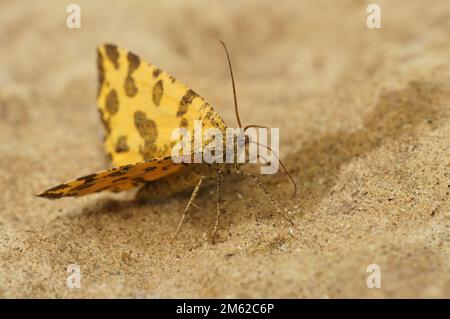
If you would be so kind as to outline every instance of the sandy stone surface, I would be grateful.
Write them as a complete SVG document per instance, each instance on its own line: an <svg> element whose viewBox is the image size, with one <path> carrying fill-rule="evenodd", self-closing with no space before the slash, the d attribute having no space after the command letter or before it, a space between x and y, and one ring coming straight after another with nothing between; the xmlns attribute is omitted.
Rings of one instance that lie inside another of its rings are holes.
<svg viewBox="0 0 450 319"><path fill-rule="evenodd" d="M65 27L67 3L59 1L1 1L0 14L0 297L149 297L450 297L450 1L378 1L382 10L382 29L366 28L366 1L254 1L120 1L81 1L82 29L76 30ZM34 195L66 180L91 173L109 166L102 147L102 128L95 105L96 85L95 46L106 41L122 45L157 65L197 91L211 103L230 126L235 126L231 90L225 57L218 40L227 42L233 60L243 123L280 127L282 157L298 184L298 196L289 201L292 187L285 175L263 176L264 181L280 204L291 209L295 227L290 227L273 209L251 179L226 178L223 184L224 209L219 228L219 242L213 246L209 240L215 217L215 189L207 187L200 192L197 209L193 210L174 245L169 242L189 196L180 195L150 203L137 203L131 194L99 194L82 198L50 201ZM366 287L367 265L378 264L381 268L381 289L370 289ZM82 275L80 290L66 287L68 264L79 264Z"/></svg>

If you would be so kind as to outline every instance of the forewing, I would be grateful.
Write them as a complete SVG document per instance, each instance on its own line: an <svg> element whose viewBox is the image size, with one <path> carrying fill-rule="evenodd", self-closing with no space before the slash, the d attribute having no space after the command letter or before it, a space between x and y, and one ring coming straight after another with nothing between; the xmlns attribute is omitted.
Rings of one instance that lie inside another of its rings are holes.
<svg viewBox="0 0 450 319"><path fill-rule="evenodd" d="M203 130L214 127L224 131L226 126L223 121L213 108L200 96L186 86L148 62L142 60L136 55L114 45L106 44L98 48L99 89L97 102L106 131L105 146L107 153L111 155L113 164L117 166L135 163L170 156L172 146L177 142L171 139L172 131L176 128L187 128L193 137L193 130L194 120L202 120ZM209 141L205 140L204 145Z"/></svg>

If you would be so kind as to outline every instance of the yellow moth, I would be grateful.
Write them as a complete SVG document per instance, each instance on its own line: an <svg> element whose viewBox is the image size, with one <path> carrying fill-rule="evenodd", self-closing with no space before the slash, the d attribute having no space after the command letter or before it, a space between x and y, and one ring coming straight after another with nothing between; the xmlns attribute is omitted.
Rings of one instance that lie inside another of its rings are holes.
<svg viewBox="0 0 450 319"><path fill-rule="evenodd" d="M142 199L169 196L175 193L191 190L192 194L179 223L175 235L178 231L204 180L213 178L217 179L217 208L216 221L212 236L214 241L220 214L220 184L222 173L234 173L252 177L263 190L274 207L290 221L258 178L241 169L239 164L217 163L177 163L172 160L171 151L176 142L171 139L173 129L181 127L193 131L192 122L201 120L204 129L217 128L225 133L227 126L211 105L198 94L152 64L142 60L136 55L115 45L107 44L98 47L97 56L99 79L97 103L101 119L106 131L105 140L105 150L111 158L114 168L81 177L46 190L37 196L53 199L71 196L80 196L105 191L118 192L140 187L137 196ZM236 102L234 82L228 52L226 51L233 82L233 90ZM240 127L239 115L236 113Z"/></svg>

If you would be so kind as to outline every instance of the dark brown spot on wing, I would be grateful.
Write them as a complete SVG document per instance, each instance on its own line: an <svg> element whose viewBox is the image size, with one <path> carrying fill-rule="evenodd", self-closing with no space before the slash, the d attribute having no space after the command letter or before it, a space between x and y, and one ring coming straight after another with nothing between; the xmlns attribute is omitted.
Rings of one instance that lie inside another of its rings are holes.
<svg viewBox="0 0 450 319"><path fill-rule="evenodd" d="M117 69L119 68L118 57L119 59L119 54L117 46L109 44L106 44L105 46L105 50L106 54L111 62L112 62L115 68Z"/></svg>
<svg viewBox="0 0 450 319"><path fill-rule="evenodd" d="M98 87L97 96L99 96L105 80L104 72L103 57L100 51L101 50L97 50L97 58L98 76Z"/></svg>
<svg viewBox="0 0 450 319"><path fill-rule="evenodd" d="M119 168L113 169L114 170L110 173L102 177L105 178L112 177L116 177L124 175L128 173L129 171L133 166L132 164L128 164L130 165L126 165Z"/></svg>
<svg viewBox="0 0 450 319"><path fill-rule="evenodd" d="M127 171L118 170L118 171L113 172L103 177L103 178L116 177L117 177L127 174Z"/></svg>
<svg viewBox="0 0 450 319"><path fill-rule="evenodd" d="M136 111L134 115L135 125L141 137L143 137L145 141L151 142L155 142L157 137L157 128L156 123L152 120L147 118L145 113L141 111Z"/></svg>
<svg viewBox="0 0 450 319"><path fill-rule="evenodd" d="M115 150L117 153L127 152L129 151L129 147L127 143L127 136L120 136L117 141L116 145Z"/></svg>
<svg viewBox="0 0 450 319"><path fill-rule="evenodd" d="M140 63L140 58L136 55L130 52L129 52L127 56L127 57L129 64L128 74L130 74L139 67Z"/></svg>
<svg viewBox="0 0 450 319"><path fill-rule="evenodd" d="M187 119L183 117L180 122L180 127L182 128L186 128L188 127L188 123Z"/></svg>
<svg viewBox="0 0 450 319"><path fill-rule="evenodd" d="M91 181L96 179L98 175L94 173L95 174L91 174L77 178L76 180L83 180L87 182L87 181Z"/></svg>
<svg viewBox="0 0 450 319"><path fill-rule="evenodd" d="M153 77L156 78L160 75L162 71L160 69L156 68L153 72Z"/></svg>
<svg viewBox="0 0 450 319"><path fill-rule="evenodd" d="M158 136L158 130L155 121L148 119L144 112L138 111L134 115L134 122L139 134L144 140L144 145L139 147L140 152L146 161L151 159L155 157L155 153L157 149L155 145L156 140Z"/></svg>
<svg viewBox="0 0 450 319"><path fill-rule="evenodd" d="M105 103L107 111L112 115L116 114L118 110L119 104L118 97L117 93L115 89L112 89L108 94L106 97Z"/></svg>
<svg viewBox="0 0 450 319"><path fill-rule="evenodd" d="M103 124L107 133L109 134L111 131L110 125L108 120L106 119L105 118L103 111L100 109L98 109L100 116L101 121Z"/></svg>
<svg viewBox="0 0 450 319"><path fill-rule="evenodd" d="M156 123L152 120L147 118L145 113L140 111L136 111L134 115L135 125L140 135L144 140L144 147L140 146L140 151L143 156L145 160L149 160L153 158L155 153L156 149L155 143L158 135Z"/></svg>
<svg viewBox="0 0 450 319"><path fill-rule="evenodd" d="M177 117L179 117L183 115L187 112L188 108L188 107L192 102L194 98L198 96L198 94L192 90L190 89L189 89L182 98L179 104L178 110L177 113Z"/></svg>
<svg viewBox="0 0 450 319"><path fill-rule="evenodd" d="M129 75L125 78L124 85L124 89L127 96L131 97L135 96L138 91L138 89L132 76L130 75Z"/></svg>
<svg viewBox="0 0 450 319"><path fill-rule="evenodd" d="M162 80L160 80L156 82L153 88L153 101L156 106L158 106L160 105L161 97L162 97L164 88L163 89L163 84Z"/></svg>
<svg viewBox="0 0 450 319"><path fill-rule="evenodd" d="M71 194L72 192L75 196L78 192L82 192L81 191L91 187L96 183L96 180L94 179L90 180L88 180L84 183L72 188L70 192ZM70 195L69 195L67 196L72 196Z"/></svg>
<svg viewBox="0 0 450 319"><path fill-rule="evenodd" d="M136 177L132 179L133 182L138 183L147 183L148 181L141 177Z"/></svg>

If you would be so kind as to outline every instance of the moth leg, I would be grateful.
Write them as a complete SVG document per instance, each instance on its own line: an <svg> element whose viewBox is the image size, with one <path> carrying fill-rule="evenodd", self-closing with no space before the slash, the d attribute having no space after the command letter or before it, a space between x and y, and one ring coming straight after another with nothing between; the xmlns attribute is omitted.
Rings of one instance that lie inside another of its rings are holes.
<svg viewBox="0 0 450 319"><path fill-rule="evenodd" d="M193 203L197 195L201 185L204 178L202 178L204 177L200 178L195 187L192 193L188 203L184 210L182 217L181 217L174 235L171 242L172 242L175 240L178 233L184 220L188 214L188 211L191 205L193 206L197 206L194 204Z"/></svg>
<svg viewBox="0 0 450 319"><path fill-rule="evenodd" d="M238 168L237 173L245 176L250 177L256 181L256 182L262 190L271 203L274 208L278 211L278 213L282 214L287 221L294 227L294 223L288 215L282 210L281 209L270 193L259 178L258 177L247 172L239 169Z"/></svg>
<svg viewBox="0 0 450 319"><path fill-rule="evenodd" d="M216 219L215 224L213 230L212 237L212 241L214 245L215 243L215 238L218 225L219 221L220 213L220 205L221 199L220 186L222 174L222 170L218 169L217 172L217 180L216 178L217 184L216 182L217 187L216 191L217 195L217 202Z"/></svg>

